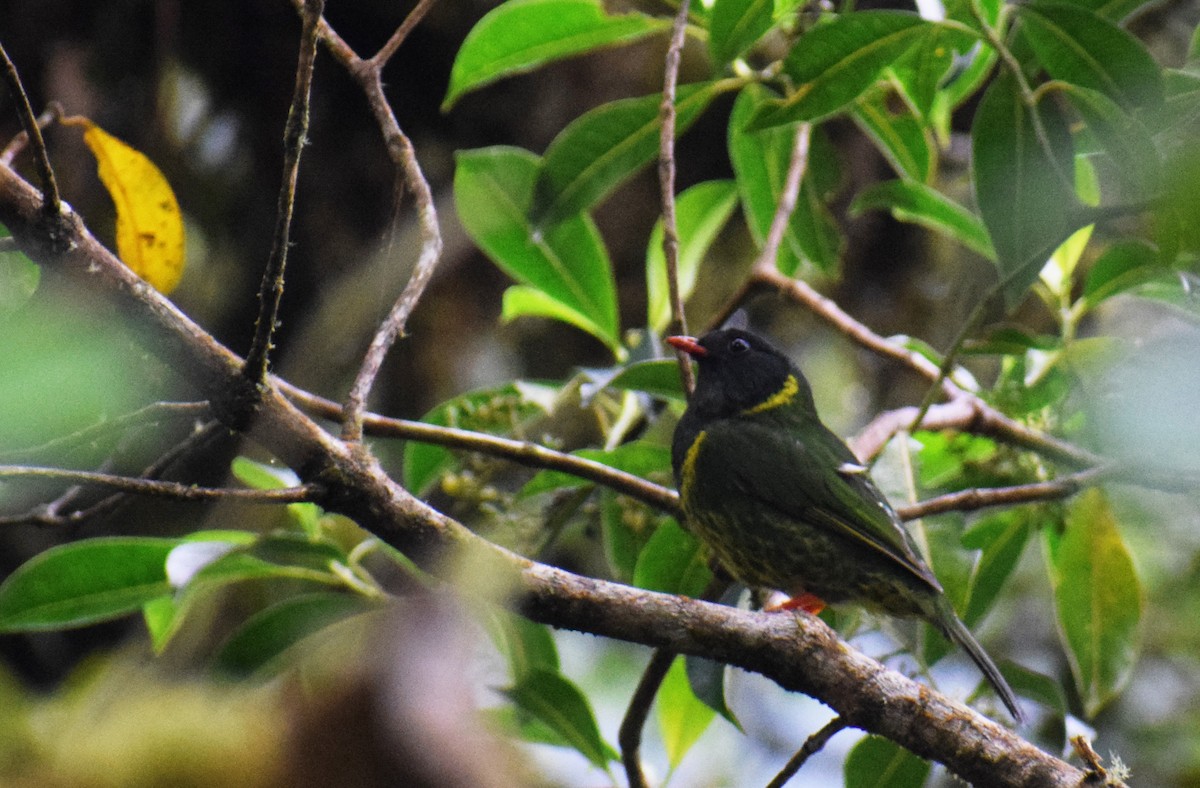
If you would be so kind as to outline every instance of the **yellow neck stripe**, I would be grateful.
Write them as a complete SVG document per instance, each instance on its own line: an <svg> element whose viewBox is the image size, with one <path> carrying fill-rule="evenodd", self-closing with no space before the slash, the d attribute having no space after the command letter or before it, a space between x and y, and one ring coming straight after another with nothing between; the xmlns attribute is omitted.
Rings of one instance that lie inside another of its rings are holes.
<svg viewBox="0 0 1200 788"><path fill-rule="evenodd" d="M680 495L686 504L689 491L695 478L695 467L699 457L701 446L707 436L706 431L701 431L694 440L686 453L682 469L680 484Z"/></svg>
<svg viewBox="0 0 1200 788"><path fill-rule="evenodd" d="M782 388L766 400L742 412L743 416L755 414L786 405L791 403L799 391L799 384L797 378L793 375L789 374Z"/></svg>

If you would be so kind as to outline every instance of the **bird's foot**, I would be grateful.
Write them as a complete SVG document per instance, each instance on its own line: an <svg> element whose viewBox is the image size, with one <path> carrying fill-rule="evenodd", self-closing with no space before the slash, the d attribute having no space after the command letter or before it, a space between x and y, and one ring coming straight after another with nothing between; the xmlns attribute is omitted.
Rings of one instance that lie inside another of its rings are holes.
<svg viewBox="0 0 1200 788"><path fill-rule="evenodd" d="M826 603L814 594L805 592L795 596L787 598L782 601L769 604L763 608L766 612L801 610L814 616L818 615L826 608Z"/></svg>

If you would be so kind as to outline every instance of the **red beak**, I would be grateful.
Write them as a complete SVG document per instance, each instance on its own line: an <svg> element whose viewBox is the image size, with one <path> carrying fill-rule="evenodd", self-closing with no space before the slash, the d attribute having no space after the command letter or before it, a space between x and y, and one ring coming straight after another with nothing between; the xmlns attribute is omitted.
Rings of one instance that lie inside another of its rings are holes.
<svg viewBox="0 0 1200 788"><path fill-rule="evenodd" d="M700 358L706 356L708 352L695 338L687 336L671 336L666 338L666 342L678 350L688 353L691 357Z"/></svg>

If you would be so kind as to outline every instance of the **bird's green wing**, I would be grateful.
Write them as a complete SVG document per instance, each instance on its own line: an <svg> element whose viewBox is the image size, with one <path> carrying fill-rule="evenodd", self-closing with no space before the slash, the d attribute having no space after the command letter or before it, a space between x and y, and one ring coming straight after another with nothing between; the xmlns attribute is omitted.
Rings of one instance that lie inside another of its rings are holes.
<svg viewBox="0 0 1200 788"><path fill-rule="evenodd" d="M719 445L731 458L728 482L763 505L814 526L823 527L872 549L903 567L922 582L939 591L939 583L914 548L910 538L889 504L845 444L815 419L790 420L760 419L734 419L709 428L709 450Z"/></svg>

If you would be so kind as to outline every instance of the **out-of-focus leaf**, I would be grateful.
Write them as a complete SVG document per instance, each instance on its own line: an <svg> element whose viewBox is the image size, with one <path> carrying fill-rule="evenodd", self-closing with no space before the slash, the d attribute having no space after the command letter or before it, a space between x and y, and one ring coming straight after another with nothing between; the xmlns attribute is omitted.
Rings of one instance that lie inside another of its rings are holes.
<svg viewBox="0 0 1200 788"><path fill-rule="evenodd" d="M559 660L556 644L548 627L504 610L496 610L487 619L489 631L498 648L508 661L511 675L514 681L519 681L534 670L559 671Z"/></svg>
<svg viewBox="0 0 1200 788"><path fill-rule="evenodd" d="M579 688L558 672L534 668L504 692L524 712L532 715L560 736L598 768L602 768L619 756L602 738L589 702Z"/></svg>
<svg viewBox="0 0 1200 788"><path fill-rule="evenodd" d="M868 135L901 177L926 184L936 172L937 156L930 129L911 115L891 113L887 108L885 97L879 93L870 93L860 99L852 108L851 115L857 123Z"/></svg>
<svg viewBox="0 0 1200 788"><path fill-rule="evenodd" d="M846 758L843 769L845 788L919 788L925 784L931 769L931 764L887 739L876 736L868 736L855 745Z"/></svg>
<svg viewBox="0 0 1200 788"><path fill-rule="evenodd" d="M243 456L233 458L231 470L235 478L251 488L264 490L289 488L300 485L300 479L290 468L258 462ZM287 504L287 510L295 523L312 538L317 538L320 533L320 523L321 509L316 504L304 502Z"/></svg>
<svg viewBox="0 0 1200 788"><path fill-rule="evenodd" d="M1182 315L1196 321L1200 321L1200 279L1187 272L1181 271L1167 271L1133 288L1130 292L1140 297L1150 299L1175 308Z"/></svg>
<svg viewBox="0 0 1200 788"><path fill-rule="evenodd" d="M571 123L557 135L546 150L534 191L534 200L528 212L534 227L545 228L590 209L641 168L650 163L659 153L662 97L658 94L610 102L588 112ZM729 87L730 83L712 82L678 86L676 94L676 134L681 136L702 113L715 96Z"/></svg>
<svg viewBox="0 0 1200 788"><path fill-rule="evenodd" d="M956 26L939 24L932 27L921 44L910 49L907 54L892 63L889 69L901 93L919 118L928 119L933 108L939 87L953 64L957 53L967 54L978 43L974 34Z"/></svg>
<svg viewBox="0 0 1200 788"><path fill-rule="evenodd" d="M1104 300L1150 280L1164 272L1156 249L1145 241L1134 239L1112 244L1092 265L1085 282L1083 298L1090 309Z"/></svg>
<svg viewBox="0 0 1200 788"><path fill-rule="evenodd" d="M264 609L249 618L225 643L216 657L215 666L222 671L239 677L270 669L272 663L286 650L310 635L344 618L376 608L378 604L354 594L321 592L295 596Z"/></svg>
<svg viewBox="0 0 1200 788"><path fill-rule="evenodd" d="M890 11L861 11L842 14L825 24L819 25L797 41L784 63L784 69L795 87L785 99L770 101L758 108L751 122L751 129L760 129L807 120L817 120L836 113L852 102L875 82L884 68L902 56L913 46L924 42L926 35L935 25L910 12Z"/></svg>
<svg viewBox="0 0 1200 788"><path fill-rule="evenodd" d="M676 223L679 242L677 268L680 299L685 302L694 289L700 265L711 244L727 221L737 203L737 188L734 181L722 180L700 183L680 193L676 200ZM664 330L671 321L671 308L663 242L664 231L661 218L652 231L647 249L647 272L648 326L656 333Z"/></svg>
<svg viewBox="0 0 1200 788"><path fill-rule="evenodd" d="M1021 299L1035 281L1049 253L1082 224L1074 191L1074 171L1071 138L1064 118L1050 101L1039 102L1036 110L1051 149L1045 148L1036 128L1032 111L1025 105L1013 77L1006 72L997 77L985 94L972 125L974 187L980 212L996 253L998 270L1005 283L1004 296L1010 307Z"/></svg>
<svg viewBox="0 0 1200 788"><path fill-rule="evenodd" d="M40 280L40 267L22 253L15 251L11 252L0 252L0 319L21 307L36 291ZM8 237L7 231L0 225L0 237Z"/></svg>
<svg viewBox="0 0 1200 788"><path fill-rule="evenodd" d="M915 223L943 233L984 257L995 260L995 254L986 230L979 218L932 187L911 180L894 180L874 184L860 192L849 208L855 214L872 209L888 210L896 220Z"/></svg>
<svg viewBox="0 0 1200 788"><path fill-rule="evenodd" d="M582 318L572 324L595 329L594 335L616 353L620 354L615 289L608 255L595 225L586 216L576 215L543 230L535 230L527 220L541 163L535 155L517 148L495 147L458 153L454 185L455 202L465 230L494 263L519 282L542 292L546 298L560 303L566 312Z"/></svg>
<svg viewBox="0 0 1200 788"><path fill-rule="evenodd" d="M634 573L633 584L643 589L699 597L711 581L712 575L708 567L706 554L695 537L680 527L674 519L668 519L659 526L639 556Z"/></svg>
<svg viewBox="0 0 1200 788"><path fill-rule="evenodd" d="M1160 69L1144 46L1132 35L1094 12L1075 4L1040 1L1017 7L1022 33L1037 55L1039 63L1053 78L1101 92L1128 110L1141 107L1156 107L1162 105L1163 89Z"/></svg>
<svg viewBox="0 0 1200 788"><path fill-rule="evenodd" d="M451 71L450 82L442 107L445 112L464 94L506 77L533 70L551 62L608 47L621 45L669 28L671 22L637 13L607 16L599 0L509 0L490 11L472 29L458 51Z"/></svg>
<svg viewBox="0 0 1200 788"><path fill-rule="evenodd" d="M1063 531L1043 530L1048 557L1048 565L1060 632L1085 714L1090 718L1100 711L1120 691L1131 675L1138 645L1142 606L1142 593L1130 553L1119 531L1107 499L1101 490L1094 488L1082 494L1071 503Z"/></svg>
<svg viewBox="0 0 1200 788"><path fill-rule="evenodd" d="M183 217L174 193L165 177L155 164L143 154L104 131L86 117L62 118L62 124L81 126L84 130L84 141L97 160L99 177L113 200L117 217L116 239L118 255L123 262L160 292L168 294L176 287L182 276L185 263L185 250Z"/></svg>
<svg viewBox="0 0 1200 788"><path fill-rule="evenodd" d="M658 723L671 770L677 768L686 754L709 726L715 716L715 711L699 700L692 691L687 675L684 657L676 657L664 679L656 698Z"/></svg>
<svg viewBox="0 0 1200 788"><path fill-rule="evenodd" d="M760 248L769 231L784 186L791 157L796 130L794 126L748 131L745 126L753 114L772 94L760 85L751 85L744 88L737 100L729 123L728 146L748 227ZM825 202L842 179L837 166L837 154L819 126L811 131L806 171L797 202L778 253L776 264L780 271L789 276L795 274L802 261L807 261L823 272L836 272L844 243L839 227Z"/></svg>
<svg viewBox="0 0 1200 788"><path fill-rule="evenodd" d="M770 29L775 5L773 0L715 0L710 13L709 38L709 48L714 62L722 66L740 55L749 48Z"/></svg>
<svg viewBox="0 0 1200 788"><path fill-rule="evenodd" d="M178 544L178 540L143 537L102 537L54 547L35 556L15 570L0 586L0 632L32 631L69 628L111 619L139 610L144 604L171 591L166 575L165 564L168 553Z"/></svg>
<svg viewBox="0 0 1200 788"><path fill-rule="evenodd" d="M525 420L546 413L555 391L547 387L525 382L515 382L491 389L485 389L461 395L436 406L422 418L424 422L440 426L448 426L503 435L510 434ZM443 447L411 441L405 445L403 476L405 487L415 494L423 494L453 463L453 454Z"/></svg>
<svg viewBox="0 0 1200 788"><path fill-rule="evenodd" d="M178 606L172 593L149 599L142 607L143 618L150 636L151 644L155 654L161 654L176 629L179 620L178 613Z"/></svg>
<svg viewBox="0 0 1200 788"><path fill-rule="evenodd" d="M991 608L1004 584L1015 568L1029 539L1031 531L1026 515L1019 510L989 517L976 524L962 536L963 546L972 549L980 549L982 553L972 572L968 587L967 605L963 614L963 621L970 627L977 625Z"/></svg>
<svg viewBox="0 0 1200 788"><path fill-rule="evenodd" d="M1098 153L1105 157L1106 171L1111 171L1123 190L1120 198L1130 202L1151 198L1162 186L1162 165L1151 133L1136 115L1123 109L1116 103L1098 91L1066 83L1054 83L1051 87L1056 87L1064 93L1082 120Z"/></svg>

